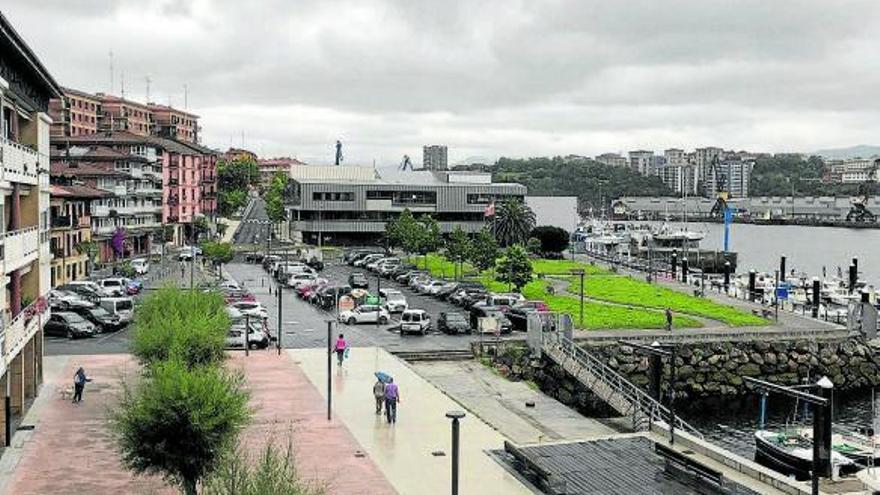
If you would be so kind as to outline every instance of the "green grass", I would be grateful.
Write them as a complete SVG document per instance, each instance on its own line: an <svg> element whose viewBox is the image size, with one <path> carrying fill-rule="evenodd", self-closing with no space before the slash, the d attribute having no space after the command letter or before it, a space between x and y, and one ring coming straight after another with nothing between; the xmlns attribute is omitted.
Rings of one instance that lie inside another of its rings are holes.
<svg viewBox="0 0 880 495"><path fill-rule="evenodd" d="M568 274L573 270L583 269L587 275L604 274L611 273L604 269L587 263L583 263L570 260L559 260L533 259L532 264L533 270L535 274L551 275Z"/></svg>
<svg viewBox="0 0 880 495"><path fill-rule="evenodd" d="M682 313L704 317L723 322L732 326L766 325L767 321L762 318L729 306L717 303L709 299L696 297L677 291L623 276L605 275L596 275L585 278L585 295L594 299L649 308L664 309L668 307L675 313ZM573 294L580 294L580 280L576 277L570 277L571 284L567 290Z"/></svg>
<svg viewBox="0 0 880 495"><path fill-rule="evenodd" d="M454 263L448 260L444 256L434 253L423 256L411 256L407 258L407 262L421 269L427 269L432 276L442 278L449 279L453 278L455 271ZM477 273L476 269L468 263L464 263L462 266L464 276L473 275Z"/></svg>

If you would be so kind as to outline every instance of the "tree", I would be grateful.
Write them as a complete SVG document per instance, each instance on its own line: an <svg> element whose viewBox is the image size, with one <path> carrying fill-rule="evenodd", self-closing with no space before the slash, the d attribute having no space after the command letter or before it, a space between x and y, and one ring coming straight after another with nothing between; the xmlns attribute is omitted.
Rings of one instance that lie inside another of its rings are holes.
<svg viewBox="0 0 880 495"><path fill-rule="evenodd" d="M400 216L386 224L386 237L391 247L399 247L408 255L419 252L420 246L420 227L418 222L413 216L409 209L404 209Z"/></svg>
<svg viewBox="0 0 880 495"><path fill-rule="evenodd" d="M506 247L515 244L523 244L527 242L529 234L534 227L535 223L535 217L534 213L524 202L518 201L506 201L497 205L495 214L493 227L499 244Z"/></svg>
<svg viewBox="0 0 880 495"><path fill-rule="evenodd" d="M541 242L538 238L534 237L530 237L527 243L526 248L529 253L536 256L540 255L542 251L541 248Z"/></svg>
<svg viewBox="0 0 880 495"><path fill-rule="evenodd" d="M521 245L515 244L506 249L503 257L497 261L496 272L496 278L501 281L508 283L515 287L516 291L520 291L531 279L532 275L532 266L527 251Z"/></svg>
<svg viewBox="0 0 880 495"><path fill-rule="evenodd" d="M204 257L211 261L213 265L217 267L218 273L222 277L222 264L231 262L234 257L234 250L232 244L223 242L206 241L201 244L202 253Z"/></svg>
<svg viewBox="0 0 880 495"><path fill-rule="evenodd" d="M419 219L417 234L418 252L424 255L437 250L441 244L441 240L439 223L431 215L425 215Z"/></svg>
<svg viewBox="0 0 880 495"><path fill-rule="evenodd" d="M75 249L80 253L86 255L86 271L85 275L88 276L91 272L92 266L94 265L96 256L98 251L98 244L94 241L91 240L87 241L82 241L75 245Z"/></svg>
<svg viewBox="0 0 880 495"><path fill-rule="evenodd" d="M191 368L177 360L157 362L139 384L133 387L124 384L121 402L111 413L111 426L116 436L124 465L139 474L150 473L161 475L167 480L181 487L186 495L196 495L199 481L218 467L224 453L232 447L238 434L249 419L248 394L244 391L242 375L234 375L218 367L206 366Z"/></svg>
<svg viewBox="0 0 880 495"><path fill-rule="evenodd" d="M284 206L284 196L288 186L289 180L289 175L281 171L275 173L264 196L266 203L266 211L270 221L277 223L286 220L286 212Z"/></svg>
<svg viewBox="0 0 880 495"><path fill-rule="evenodd" d="M495 266L495 262L499 255L499 247L495 238L488 228L483 228L475 237L473 240L469 259L472 264L481 271L486 270Z"/></svg>
<svg viewBox="0 0 880 495"><path fill-rule="evenodd" d="M570 235L566 230L559 227L549 226L539 226L534 228L531 233L531 237L539 239L540 245L540 252L546 254L551 253L556 254L564 252L568 248L570 240Z"/></svg>
<svg viewBox="0 0 880 495"><path fill-rule="evenodd" d="M446 258L453 262L458 269L455 273L456 280L461 274L461 265L470 258L471 252L471 241L466 233L457 225L446 241L445 245L446 253Z"/></svg>
<svg viewBox="0 0 880 495"><path fill-rule="evenodd" d="M219 160L217 164L218 196L218 207L220 215L229 216L246 205L248 197L248 190L259 182L260 177L258 164L252 159L247 157L241 157L231 161Z"/></svg>

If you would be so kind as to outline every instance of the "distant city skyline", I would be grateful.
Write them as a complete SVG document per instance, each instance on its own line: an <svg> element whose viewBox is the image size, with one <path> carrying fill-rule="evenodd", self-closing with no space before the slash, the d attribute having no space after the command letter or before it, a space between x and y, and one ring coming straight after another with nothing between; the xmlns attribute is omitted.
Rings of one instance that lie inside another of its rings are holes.
<svg viewBox="0 0 880 495"><path fill-rule="evenodd" d="M259 2L162 0L154 2L106 1L10 0L2 9L61 85L93 92L112 92L137 101L151 100L187 109L202 117L203 143L213 147L245 146L263 156L293 156L313 164L332 163L337 138L345 145L345 163L386 167L398 164L405 153L419 162L424 144L447 144L450 165L471 157L520 157L577 154L586 156L643 149L717 147L770 152L802 152L880 142L880 105L873 96L880 80L880 63L873 54L880 34L864 27L880 17L880 3L869 1L846 2L846 6L824 1L650 2L452 2L439 11L434 3L377 1L368 5L328 1L297 1L295 10L280 0ZM250 29L228 29L235 25L260 27L259 38Z"/></svg>

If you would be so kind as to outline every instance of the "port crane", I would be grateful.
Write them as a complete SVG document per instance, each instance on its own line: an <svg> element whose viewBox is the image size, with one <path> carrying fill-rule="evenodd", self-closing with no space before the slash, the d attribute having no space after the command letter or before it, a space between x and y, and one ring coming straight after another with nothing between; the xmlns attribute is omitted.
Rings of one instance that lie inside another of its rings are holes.
<svg viewBox="0 0 880 495"><path fill-rule="evenodd" d="M716 199L715 203L710 211L710 217L716 219L720 218L723 220L724 228L723 248L725 253L729 252L730 228L733 218L734 213L742 212L744 210L730 207L728 202L729 196L729 192L727 189L727 177L723 172L720 166L719 157L715 156L712 160L712 169L715 181L715 191Z"/></svg>
<svg viewBox="0 0 880 495"><path fill-rule="evenodd" d="M846 217L846 222L865 223L869 223L876 222L877 218L875 214L867 209L870 197L874 188L875 177L880 166L880 160L875 160L869 169L866 180L859 185L857 198L853 199L851 208Z"/></svg>
<svg viewBox="0 0 880 495"><path fill-rule="evenodd" d="M400 165L399 168L400 171L404 171L408 169L407 168L411 171L413 171L413 166L410 157L407 155L403 155L403 157Z"/></svg>

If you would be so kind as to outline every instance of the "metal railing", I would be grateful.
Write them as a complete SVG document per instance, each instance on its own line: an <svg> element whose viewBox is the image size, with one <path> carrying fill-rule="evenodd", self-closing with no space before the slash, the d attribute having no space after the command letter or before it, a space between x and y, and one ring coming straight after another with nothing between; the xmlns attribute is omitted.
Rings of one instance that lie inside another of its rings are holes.
<svg viewBox="0 0 880 495"><path fill-rule="evenodd" d="M633 416L633 425L635 429L646 429L653 422L669 424L670 418L674 423L674 427L702 439L703 435L694 427L677 416L673 416L670 410L637 386L589 352L578 346L560 332L545 332L543 338L543 345L549 356L554 356L556 350L564 358L577 363L581 372L585 370L614 394L628 404L630 411L618 411ZM580 372L572 374L580 380ZM609 401L613 397L602 397L603 400ZM565 363L559 361L559 365L565 367Z"/></svg>

